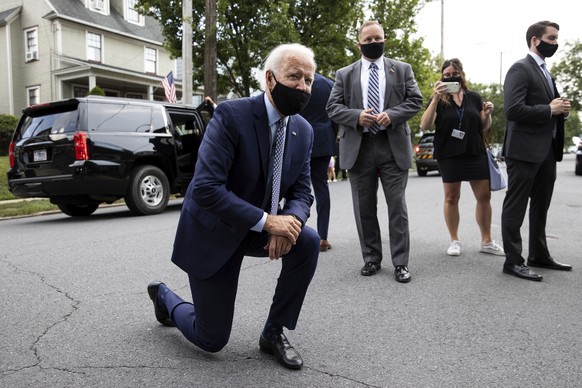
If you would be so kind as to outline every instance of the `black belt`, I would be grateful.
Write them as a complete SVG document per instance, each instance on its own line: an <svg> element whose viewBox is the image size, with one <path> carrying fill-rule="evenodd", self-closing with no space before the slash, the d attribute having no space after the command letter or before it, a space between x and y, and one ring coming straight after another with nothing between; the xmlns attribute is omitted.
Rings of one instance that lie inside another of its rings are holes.
<svg viewBox="0 0 582 388"><path fill-rule="evenodd" d="M387 131L383 130L379 130L379 131L375 133L369 132L363 132L362 135L364 137L368 137L373 138L381 136L385 136L386 135L385 132Z"/></svg>

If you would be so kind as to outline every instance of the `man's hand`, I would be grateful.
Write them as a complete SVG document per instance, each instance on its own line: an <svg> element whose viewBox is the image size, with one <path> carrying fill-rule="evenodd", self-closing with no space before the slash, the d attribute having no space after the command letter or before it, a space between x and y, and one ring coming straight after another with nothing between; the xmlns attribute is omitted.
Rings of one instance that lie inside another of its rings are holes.
<svg viewBox="0 0 582 388"><path fill-rule="evenodd" d="M292 215L268 215L263 229L273 236L278 236L286 238L290 243L294 245L301 231L301 222Z"/></svg>
<svg viewBox="0 0 582 388"><path fill-rule="evenodd" d="M376 115L370 113L374 110L371 108L367 109L366 109L361 112L359 117L358 124L362 127L363 127L367 128L372 126L375 121L376 123L377 115Z"/></svg>
<svg viewBox="0 0 582 388"><path fill-rule="evenodd" d="M550 106L552 115L554 116L561 115L561 114L568 115L570 111L571 105L570 107L570 103L567 99L563 98L556 98L550 102Z"/></svg>
<svg viewBox="0 0 582 388"><path fill-rule="evenodd" d="M273 235L271 235L267 244L265 247L269 254L269 258L272 260L277 260L289 252L293 244L292 244L290 240L285 237Z"/></svg>

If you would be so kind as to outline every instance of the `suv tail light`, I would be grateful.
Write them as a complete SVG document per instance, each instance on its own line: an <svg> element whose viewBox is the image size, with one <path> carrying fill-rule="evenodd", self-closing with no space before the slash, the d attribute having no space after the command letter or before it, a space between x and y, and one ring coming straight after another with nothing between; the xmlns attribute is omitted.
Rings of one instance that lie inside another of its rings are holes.
<svg viewBox="0 0 582 388"><path fill-rule="evenodd" d="M87 143L87 136L86 132L76 132L74 136L74 140L75 154L76 160L89 160L89 155Z"/></svg>
<svg viewBox="0 0 582 388"><path fill-rule="evenodd" d="M12 140L9 146L9 158L10 166L11 168L15 167L15 157L14 153L15 145L13 141Z"/></svg>
<svg viewBox="0 0 582 388"><path fill-rule="evenodd" d="M414 151L415 153L419 153L420 149L420 146L419 145L415 145L414 147Z"/></svg>

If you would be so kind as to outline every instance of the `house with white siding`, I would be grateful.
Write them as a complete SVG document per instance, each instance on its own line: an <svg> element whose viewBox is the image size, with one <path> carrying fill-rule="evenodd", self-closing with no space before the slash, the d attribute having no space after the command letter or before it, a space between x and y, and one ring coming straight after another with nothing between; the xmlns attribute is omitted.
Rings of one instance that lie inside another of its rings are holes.
<svg viewBox="0 0 582 388"><path fill-rule="evenodd" d="M180 61L172 59L163 46L163 38L159 24L155 19L138 14L133 8L137 0L1 0L0 5L0 114L11 114L19 116L22 109L28 106L56 100L86 96L93 87L98 86L103 89L106 95L151 100L164 100L164 92L161 81L169 72L173 71L178 101L181 97L181 76ZM202 99L194 97L194 103Z"/></svg>

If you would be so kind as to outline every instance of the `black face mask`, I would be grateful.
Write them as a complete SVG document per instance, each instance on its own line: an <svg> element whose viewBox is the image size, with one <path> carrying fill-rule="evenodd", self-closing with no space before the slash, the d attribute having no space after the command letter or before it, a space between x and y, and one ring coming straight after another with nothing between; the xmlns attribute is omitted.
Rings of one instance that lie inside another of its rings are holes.
<svg viewBox="0 0 582 388"><path fill-rule="evenodd" d="M539 53L546 58L551 57L552 57L557 50L558 48L558 44L550 44L542 40L540 40L540 44L536 47Z"/></svg>
<svg viewBox="0 0 582 388"><path fill-rule="evenodd" d="M288 116L296 114L302 111L307 104L311 96L311 94L297 89L288 87L278 82L273 74L276 84L274 88L270 92L275 105L279 112L285 116Z"/></svg>
<svg viewBox="0 0 582 388"><path fill-rule="evenodd" d="M454 77L444 78L445 77L441 78L442 83L443 82L457 82L461 83L462 82L462 78L459 76L452 76Z"/></svg>
<svg viewBox="0 0 582 388"><path fill-rule="evenodd" d="M360 44L360 48L363 55L365 57L370 59L375 60L379 58L383 55L384 51L384 41L379 43Z"/></svg>

